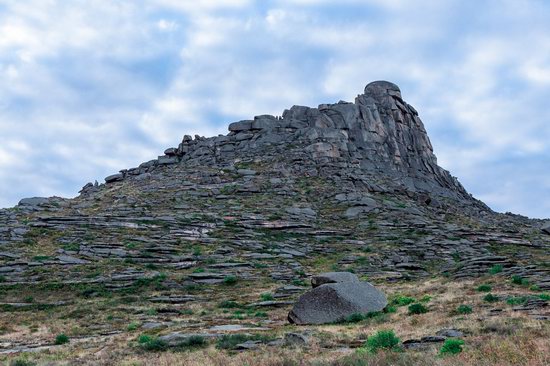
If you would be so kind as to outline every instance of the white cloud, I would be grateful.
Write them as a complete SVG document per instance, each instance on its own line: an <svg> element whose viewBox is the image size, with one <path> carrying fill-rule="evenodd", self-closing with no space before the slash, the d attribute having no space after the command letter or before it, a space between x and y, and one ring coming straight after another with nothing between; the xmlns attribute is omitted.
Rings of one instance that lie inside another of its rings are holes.
<svg viewBox="0 0 550 366"><path fill-rule="evenodd" d="M311 105L353 99L370 80L387 79L400 84L405 99L419 109L442 165L465 182L468 188L492 206L542 216L550 203L540 203L540 195L548 197L547 174L541 163L523 171L531 178L522 180L514 173L529 162L549 160L550 114L546 107L550 92L550 68L549 5L538 2L490 2L482 4L455 1L345 0L339 2L304 0L263 2L247 0L195 1L157 0L141 5L131 1L11 1L0 1L0 75L5 82L0 85L0 186L17 187L0 197L0 205L14 204L21 196L44 194L74 195L83 183L156 157L166 147L177 144L183 134L214 135L225 131L227 122L266 113L279 114L293 104ZM494 193L484 182L507 179L506 186ZM525 184L541 186L540 190L525 188Z"/></svg>

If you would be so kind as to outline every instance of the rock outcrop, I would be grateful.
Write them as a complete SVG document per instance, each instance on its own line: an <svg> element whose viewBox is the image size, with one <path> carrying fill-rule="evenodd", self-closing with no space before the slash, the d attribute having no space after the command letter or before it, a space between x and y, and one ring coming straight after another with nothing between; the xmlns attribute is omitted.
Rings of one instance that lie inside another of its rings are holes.
<svg viewBox="0 0 550 366"><path fill-rule="evenodd" d="M291 160L301 163L291 167L303 171L324 168L317 174L328 175L335 172L361 179L369 175L385 178L381 186L371 183L371 190L388 190L397 189L413 193L423 193L433 197L437 196L463 200L483 207L481 202L475 200L468 194L460 183L445 170L439 167L426 131L417 111L402 99L400 90L396 85L386 81L378 81L367 84L363 94L358 95L354 103L344 102L333 104L322 104L315 108L295 106L284 111L280 117L263 115L230 124L228 135L209 138L185 136L177 148L165 149L165 155L134 168L106 177L106 183L112 183L141 175L154 170L158 167L173 164L197 165L230 164L236 160L254 156L278 159L283 153Z"/></svg>

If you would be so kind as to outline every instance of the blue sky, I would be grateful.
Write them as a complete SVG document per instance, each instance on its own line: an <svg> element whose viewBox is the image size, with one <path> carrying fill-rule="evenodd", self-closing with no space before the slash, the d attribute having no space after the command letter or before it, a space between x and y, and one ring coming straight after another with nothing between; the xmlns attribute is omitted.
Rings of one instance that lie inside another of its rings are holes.
<svg viewBox="0 0 550 366"><path fill-rule="evenodd" d="M0 0L0 207L14 206L22 197L54 195L72 197L86 183L156 157L167 147L176 146L184 134L214 135L226 132L227 123L266 113L277 115L294 104L316 106L322 103L353 99L369 81L383 79L398 83L406 100L416 107L424 121L440 164L458 177L465 187L495 210L516 212L533 217L550 218L550 1L404 0L284 0L274 1L228 0L76 1L34 0Z"/></svg>

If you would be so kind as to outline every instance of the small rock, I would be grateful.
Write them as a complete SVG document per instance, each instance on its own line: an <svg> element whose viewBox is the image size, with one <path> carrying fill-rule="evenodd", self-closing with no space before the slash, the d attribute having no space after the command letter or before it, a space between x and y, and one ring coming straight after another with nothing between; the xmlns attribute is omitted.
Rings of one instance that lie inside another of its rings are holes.
<svg viewBox="0 0 550 366"><path fill-rule="evenodd" d="M255 341L249 340L248 341L238 344L233 348L236 350L250 350L258 348L261 344L263 342L259 341Z"/></svg>
<svg viewBox="0 0 550 366"><path fill-rule="evenodd" d="M308 335L299 333L286 333L284 336L284 344L287 346L301 346L305 345L309 343L310 338Z"/></svg>
<svg viewBox="0 0 550 366"><path fill-rule="evenodd" d="M123 179L123 175L122 173L118 173L106 177L105 180L106 183L111 183L124 180Z"/></svg>
<svg viewBox="0 0 550 366"><path fill-rule="evenodd" d="M436 331L436 335L446 337L462 337L464 336L463 332L460 331L456 329L451 329L442 329L437 332Z"/></svg>

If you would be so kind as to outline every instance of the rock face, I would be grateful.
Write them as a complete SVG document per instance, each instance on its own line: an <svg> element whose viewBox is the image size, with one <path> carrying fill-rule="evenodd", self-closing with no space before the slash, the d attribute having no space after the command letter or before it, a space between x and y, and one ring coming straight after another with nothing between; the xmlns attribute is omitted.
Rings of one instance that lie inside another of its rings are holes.
<svg viewBox="0 0 550 366"><path fill-rule="evenodd" d="M545 233L549 235L550 235L550 222L547 222L547 223L543 225L542 230Z"/></svg>
<svg viewBox="0 0 550 366"><path fill-rule="evenodd" d="M317 286L310 291L302 295L295 304L288 316L288 320L294 324L324 324L342 321L351 315L357 313L365 314L370 312L381 311L387 304L387 300L384 294L368 282L360 282L355 275L345 276L343 272L333 272L316 277L316 284L319 281L328 281L323 284Z"/></svg>

